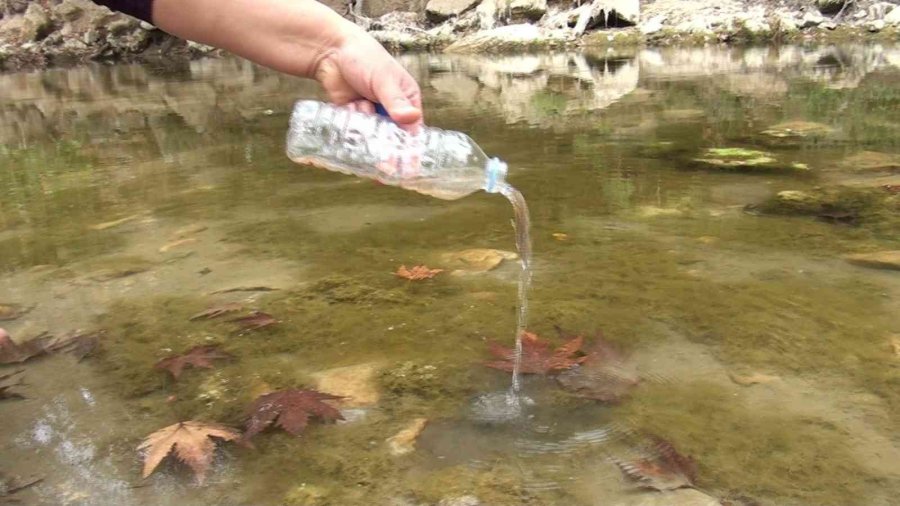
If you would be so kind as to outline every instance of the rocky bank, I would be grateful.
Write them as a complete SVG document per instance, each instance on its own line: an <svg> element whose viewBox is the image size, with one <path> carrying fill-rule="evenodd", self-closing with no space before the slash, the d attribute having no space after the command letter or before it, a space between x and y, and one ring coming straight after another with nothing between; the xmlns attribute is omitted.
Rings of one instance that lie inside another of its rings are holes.
<svg viewBox="0 0 900 506"><path fill-rule="evenodd" d="M424 49L474 53L559 47L621 46L726 43L776 43L792 41L870 38L900 40L900 0L723 0L717 3L700 0L594 0L590 2L547 0L348 0L322 0L325 4L367 29L377 39L392 51ZM109 61L200 56L215 52L211 47L172 38L152 25L109 10L86 0L0 0L0 69L6 70L76 63L90 60Z"/></svg>

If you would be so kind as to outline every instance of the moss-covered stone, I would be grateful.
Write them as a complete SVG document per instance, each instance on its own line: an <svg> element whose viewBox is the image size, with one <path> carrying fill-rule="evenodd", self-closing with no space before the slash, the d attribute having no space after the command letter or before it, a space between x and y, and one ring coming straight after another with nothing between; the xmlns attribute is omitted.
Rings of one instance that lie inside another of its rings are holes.
<svg viewBox="0 0 900 506"><path fill-rule="evenodd" d="M701 382L680 385L646 384L635 391L631 401L617 408L620 414L642 429L671 441L682 452L695 458L699 466L699 486L756 498L763 501L840 506L851 503L867 495L867 490L881 486L879 480L857 460L845 444L846 436L841 430L822 420L786 414L758 412L743 405L740 391Z"/></svg>
<svg viewBox="0 0 900 506"><path fill-rule="evenodd" d="M806 165L795 162L786 163L779 161L775 154L769 152L737 147L707 149L701 157L693 159L696 163L707 167L726 170L757 171L767 172L772 171L803 172L810 170Z"/></svg>

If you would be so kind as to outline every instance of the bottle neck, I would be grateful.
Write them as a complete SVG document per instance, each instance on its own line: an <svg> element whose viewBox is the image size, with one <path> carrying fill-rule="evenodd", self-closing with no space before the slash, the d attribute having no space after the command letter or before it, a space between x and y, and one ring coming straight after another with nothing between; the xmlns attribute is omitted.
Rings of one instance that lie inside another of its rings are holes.
<svg viewBox="0 0 900 506"><path fill-rule="evenodd" d="M485 168L485 181L484 190L489 193L499 193L506 184L507 164L498 158L490 158L487 162Z"/></svg>

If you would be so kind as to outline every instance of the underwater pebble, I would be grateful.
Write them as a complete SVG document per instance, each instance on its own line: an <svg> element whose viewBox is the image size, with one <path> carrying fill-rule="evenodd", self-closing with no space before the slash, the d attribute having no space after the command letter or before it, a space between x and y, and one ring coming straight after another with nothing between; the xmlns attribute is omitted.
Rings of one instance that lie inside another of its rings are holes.
<svg viewBox="0 0 900 506"><path fill-rule="evenodd" d="M492 249L469 249L460 251L443 254L441 258L444 263L451 264L460 268L451 274L468 273L475 273L486 272L494 269L500 265L504 260L514 260L518 259L518 255L514 252Z"/></svg>
<svg viewBox="0 0 900 506"><path fill-rule="evenodd" d="M428 421L428 418L415 418L409 425L390 438L386 440L391 454L395 456L400 456L412 453L415 449L415 444L418 437L424 429Z"/></svg>
<svg viewBox="0 0 900 506"><path fill-rule="evenodd" d="M437 506L481 506L482 503L480 501L477 497L470 495L461 496L450 498L445 498L440 501Z"/></svg>
<svg viewBox="0 0 900 506"><path fill-rule="evenodd" d="M769 384L781 380L781 378L777 376L760 373L752 373L744 375L733 373L728 373L731 380L737 384L744 386L750 386L756 384Z"/></svg>
<svg viewBox="0 0 900 506"><path fill-rule="evenodd" d="M378 371L378 365L374 362L330 369L314 373L312 376L316 383L315 389L334 395L346 397L340 401L342 406L351 407L369 406L377 403L380 399L380 393L376 385L376 375Z"/></svg>

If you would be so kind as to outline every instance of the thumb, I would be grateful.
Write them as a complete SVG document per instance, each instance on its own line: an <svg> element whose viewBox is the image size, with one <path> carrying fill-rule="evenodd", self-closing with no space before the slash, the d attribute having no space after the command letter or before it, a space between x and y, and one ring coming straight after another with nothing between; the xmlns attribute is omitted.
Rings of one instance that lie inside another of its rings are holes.
<svg viewBox="0 0 900 506"><path fill-rule="evenodd" d="M384 106L391 118L400 125L413 125L418 123L422 120L421 101L419 88L414 79L401 67L377 79L373 87L376 100Z"/></svg>

